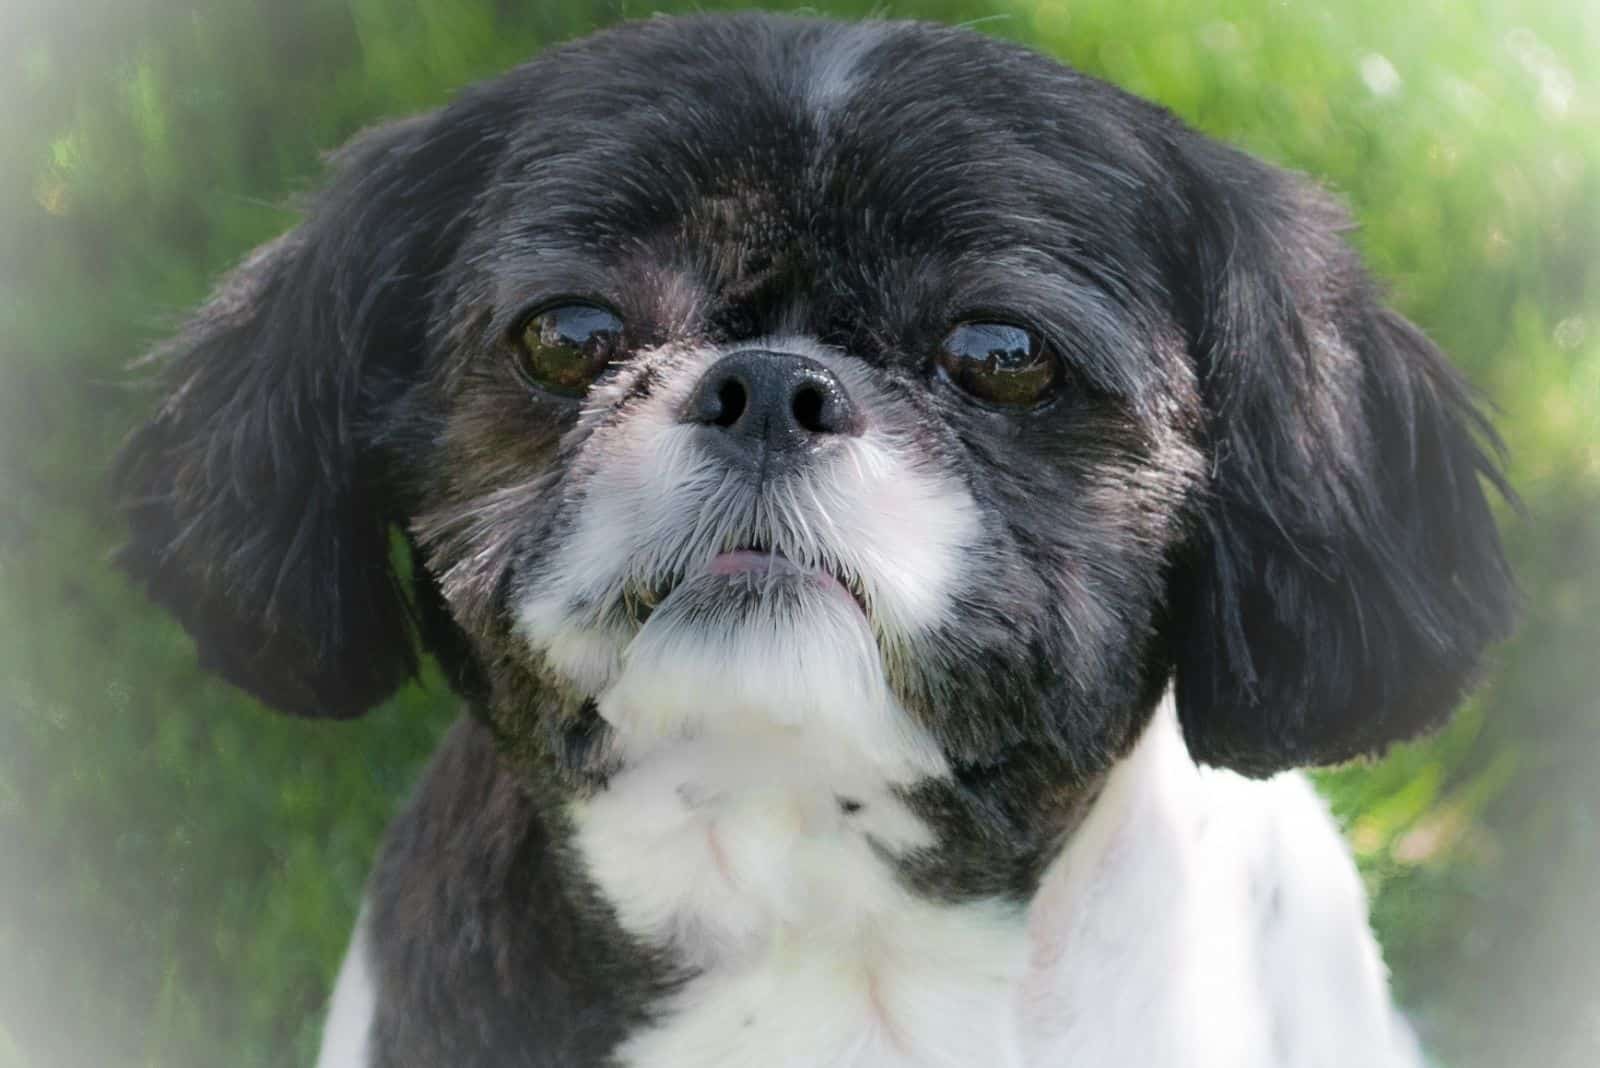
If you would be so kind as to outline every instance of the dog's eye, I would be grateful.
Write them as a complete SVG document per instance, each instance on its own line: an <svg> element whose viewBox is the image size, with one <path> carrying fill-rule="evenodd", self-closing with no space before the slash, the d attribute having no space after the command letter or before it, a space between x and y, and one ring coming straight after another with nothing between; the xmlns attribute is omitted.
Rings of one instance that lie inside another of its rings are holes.
<svg viewBox="0 0 1600 1068"><path fill-rule="evenodd" d="M616 314L601 306L584 303L570 303L548 308L529 318L522 327L518 341L524 367L539 386L553 393L580 397L614 356L622 331L622 322Z"/></svg>
<svg viewBox="0 0 1600 1068"><path fill-rule="evenodd" d="M969 322L958 325L944 338L936 359L937 366L948 379L973 397L992 404L1011 406L1029 406L1041 403L1053 393L1061 376L1060 360L1055 353L1036 333L1019 326L996 322Z"/></svg>

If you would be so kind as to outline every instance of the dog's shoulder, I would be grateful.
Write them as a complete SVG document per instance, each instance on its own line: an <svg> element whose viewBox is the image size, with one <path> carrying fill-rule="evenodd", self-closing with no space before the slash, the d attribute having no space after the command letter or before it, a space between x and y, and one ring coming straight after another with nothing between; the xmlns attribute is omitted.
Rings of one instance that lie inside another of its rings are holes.
<svg viewBox="0 0 1600 1068"><path fill-rule="evenodd" d="M1301 773L1285 773L1263 781L1193 764L1170 710L1163 709L1137 748L1113 773L1100 802L1048 875L1031 916L1036 966L1024 1006L1034 1040L1029 1063L1143 1064L1283 1068L1339 1063L1405 1068L1418 1063L1409 1029L1390 1007L1384 964L1368 924L1365 894L1350 852L1324 802Z"/></svg>
<svg viewBox="0 0 1600 1068"><path fill-rule="evenodd" d="M1285 773L1260 782L1226 771L1203 768L1199 774L1209 819L1200 832L1202 853L1237 857L1232 873L1212 876L1224 880L1245 945L1251 947L1262 1003L1271 1020L1274 1063L1284 1068L1321 1063L1330 1050L1348 1051L1343 1062L1402 1067L1420 1063L1411 1027L1394 1011L1388 992L1388 972L1370 927L1367 895L1349 848L1324 802L1303 772Z"/></svg>
<svg viewBox="0 0 1600 1068"><path fill-rule="evenodd" d="M562 847L558 814L498 761L488 728L464 717L442 741L407 808L392 825L367 890L367 899L340 983L330 1015L321 1068L391 1068L398 1065L447 1063L462 1068L499 1066L510 1049L529 1067L599 1063L625 1032L640 1024L662 973L649 953L630 942L601 907ZM328 1060L333 1039L343 1036L354 1060Z"/></svg>

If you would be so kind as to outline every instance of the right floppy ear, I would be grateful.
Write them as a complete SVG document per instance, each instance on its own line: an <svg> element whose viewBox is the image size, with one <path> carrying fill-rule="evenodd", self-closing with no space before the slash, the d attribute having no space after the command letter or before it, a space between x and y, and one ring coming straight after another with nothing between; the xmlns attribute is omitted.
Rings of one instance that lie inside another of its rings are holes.
<svg viewBox="0 0 1600 1068"><path fill-rule="evenodd" d="M1185 134L1178 143L1191 229L1181 257L1185 315L1206 418L1207 487L1198 504L1193 536L1168 576L1177 706L1188 747L1197 760L1257 776L1375 753L1440 724L1472 685L1487 648L1510 634L1517 599L1488 498L1493 490L1515 501L1498 467L1498 441L1465 382L1421 331L1391 310L1342 235L1350 226L1342 209L1308 182L1197 135Z"/></svg>
<svg viewBox="0 0 1600 1068"><path fill-rule="evenodd" d="M381 701L416 671L410 604L391 562L390 531L400 518L367 433L386 391L413 378L422 363L440 274L461 239L476 192L493 166L503 129L486 107L470 101L365 132L334 156L335 177L296 229L250 254L176 337L153 354L166 396L151 420L132 434L117 460L114 485L132 533L117 560L196 640L202 665L280 710L311 716L351 717Z"/></svg>

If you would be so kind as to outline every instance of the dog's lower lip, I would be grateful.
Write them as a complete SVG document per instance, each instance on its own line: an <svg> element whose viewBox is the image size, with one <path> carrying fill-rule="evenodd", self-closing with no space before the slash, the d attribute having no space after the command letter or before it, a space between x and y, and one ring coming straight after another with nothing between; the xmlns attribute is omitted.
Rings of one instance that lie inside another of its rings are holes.
<svg viewBox="0 0 1600 1068"><path fill-rule="evenodd" d="M848 599L866 615L866 607L861 598L853 592L835 575L826 569L804 567L778 552L753 549L740 549L717 554L707 566L707 572L714 575L754 574L760 575L783 574L796 574L808 576L822 586Z"/></svg>

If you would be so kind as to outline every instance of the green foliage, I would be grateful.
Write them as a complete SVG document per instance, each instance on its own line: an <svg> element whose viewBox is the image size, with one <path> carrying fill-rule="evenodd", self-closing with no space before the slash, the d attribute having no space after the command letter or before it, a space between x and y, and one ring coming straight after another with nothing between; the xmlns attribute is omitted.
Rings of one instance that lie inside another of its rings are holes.
<svg viewBox="0 0 1600 1068"><path fill-rule="evenodd" d="M467 0L12 0L0 68L0 629L0 1065L309 1064L324 1000L379 833L452 712L439 684L415 686L360 724L310 725L272 718L197 671L188 641L105 565L118 533L103 496L108 456L151 399L125 386L124 364L167 331L222 269L294 221L286 199L316 182L318 155L375 120L440 104L455 89L596 25L657 9L577 0L548 5ZM1325 772L1320 780L1359 854L1400 991L1449 1065L1599 1064L1600 935L1586 889L1600 884L1600 796L1590 767L1600 750L1593 654L1600 648L1600 85L1600 10L1575 0L1348 2L1335 9L1261 0L1223 0L1202 10L1173 0L940 0L888 12L981 21L981 30L1026 40L1167 105L1200 127L1319 177L1348 197L1362 228L1354 236L1406 312L1438 338L1498 405L1526 515L1505 517L1527 602L1526 623L1478 697L1444 734L1372 766Z"/></svg>

